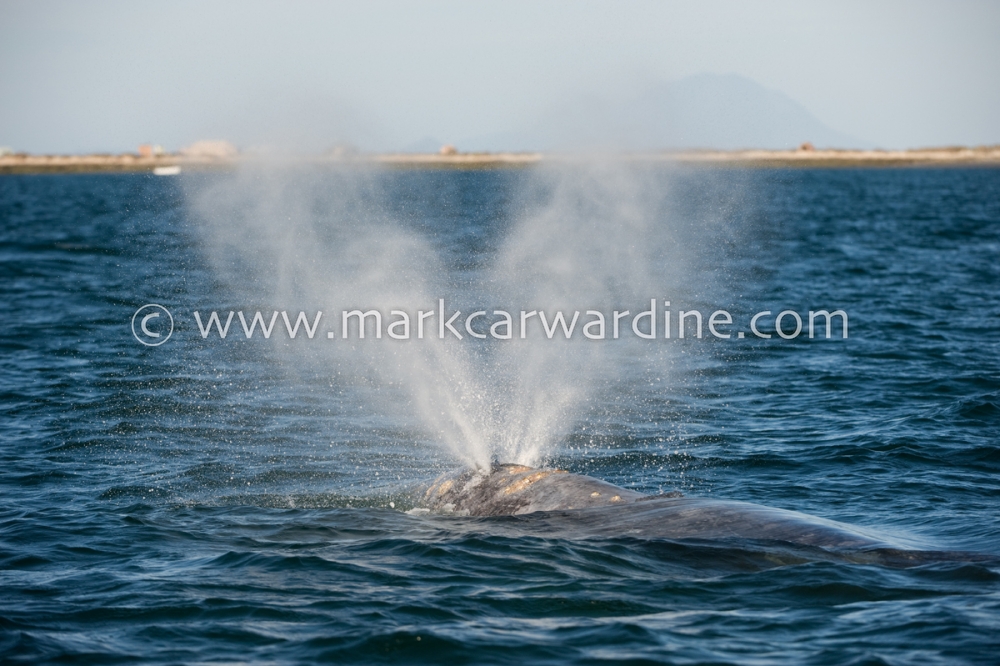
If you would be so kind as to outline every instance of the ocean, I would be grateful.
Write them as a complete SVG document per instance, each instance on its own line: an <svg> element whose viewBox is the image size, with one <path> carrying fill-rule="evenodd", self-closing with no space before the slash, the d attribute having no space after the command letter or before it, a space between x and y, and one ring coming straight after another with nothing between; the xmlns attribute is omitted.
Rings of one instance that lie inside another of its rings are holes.
<svg viewBox="0 0 1000 666"><path fill-rule="evenodd" d="M1000 640L1000 169L755 169L569 164L506 170L324 168L274 164L216 173L0 176L0 660L5 663L936 664L997 664ZM983 554L907 567L867 562L818 549L791 554L760 538L686 539L574 531L547 515L479 517L422 511L419 488L452 469L509 462L570 470L641 492L748 501L843 522L914 548ZM581 313L569 339L554 317Z"/></svg>

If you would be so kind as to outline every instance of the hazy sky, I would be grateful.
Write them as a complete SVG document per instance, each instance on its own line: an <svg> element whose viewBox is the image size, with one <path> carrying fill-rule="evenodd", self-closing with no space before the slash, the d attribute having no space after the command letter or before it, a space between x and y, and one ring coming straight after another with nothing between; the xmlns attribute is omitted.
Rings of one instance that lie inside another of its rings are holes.
<svg viewBox="0 0 1000 666"><path fill-rule="evenodd" d="M455 142L520 126L573 95L641 86L700 73L737 73L794 98L830 128L884 147L1000 143L1000 2L729 2L582 2L578 1L428 2L69 2L0 0L0 145L32 152L132 151L140 142L155 142L173 150L200 138L227 138L239 144L312 144L318 151L341 139L373 150L401 147L426 137Z"/></svg>

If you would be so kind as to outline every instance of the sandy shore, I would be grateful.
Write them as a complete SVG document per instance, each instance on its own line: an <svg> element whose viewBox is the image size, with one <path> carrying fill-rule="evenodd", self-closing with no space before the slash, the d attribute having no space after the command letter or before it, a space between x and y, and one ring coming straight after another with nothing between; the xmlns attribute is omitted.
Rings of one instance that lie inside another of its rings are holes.
<svg viewBox="0 0 1000 666"><path fill-rule="evenodd" d="M933 148L901 151L863 150L794 150L688 151L615 154L604 158L635 162L666 162L697 165L775 168L782 167L828 168L833 167L966 166L1000 166L1000 146L970 148L962 147ZM151 172L158 167L178 166L183 170L227 169L259 159L248 157L227 158L170 154L147 156L126 153L115 155L41 155L19 154L0 156L0 174L33 173L112 172ZM403 168L496 168L529 166L544 161L560 161L578 159L566 154L548 154L526 152L522 153L388 154L361 154L349 157L304 157L300 162L319 164L375 164Z"/></svg>
<svg viewBox="0 0 1000 666"><path fill-rule="evenodd" d="M746 166L779 167L796 166L822 168L829 167L930 166L991 165L1000 166L1000 146L980 147L950 147L892 151L880 150L800 150L775 151L769 150L716 151L687 151L673 154L676 160L684 163L725 164ZM664 159L660 155L653 159ZM635 158L643 160L643 155Z"/></svg>
<svg viewBox="0 0 1000 666"><path fill-rule="evenodd" d="M177 166L200 169L235 166L235 160L169 154L154 156L140 156L136 154L126 153L122 154L61 155L43 155L17 154L0 156L0 174L37 173L88 173L111 172L150 172L159 167Z"/></svg>

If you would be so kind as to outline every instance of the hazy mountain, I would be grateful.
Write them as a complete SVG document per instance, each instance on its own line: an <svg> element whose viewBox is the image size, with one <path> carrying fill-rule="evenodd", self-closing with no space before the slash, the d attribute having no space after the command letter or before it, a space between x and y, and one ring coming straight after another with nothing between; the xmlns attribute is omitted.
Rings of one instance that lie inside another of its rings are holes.
<svg viewBox="0 0 1000 666"><path fill-rule="evenodd" d="M766 88L746 78L734 74L722 75L702 74L647 87L631 95L588 94L556 105L533 124L513 131L474 138L458 143L461 150L548 150L603 149L653 150L675 148L712 148L719 149L764 148L774 149L793 148L808 140L817 147L858 148L873 147L869 143L841 133L822 124L800 104L783 93Z"/></svg>

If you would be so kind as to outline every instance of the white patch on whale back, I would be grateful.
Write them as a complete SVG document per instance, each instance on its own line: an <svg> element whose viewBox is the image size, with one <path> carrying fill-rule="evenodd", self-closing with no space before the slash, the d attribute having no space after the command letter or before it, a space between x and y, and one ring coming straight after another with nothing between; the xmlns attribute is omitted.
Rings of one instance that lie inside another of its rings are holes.
<svg viewBox="0 0 1000 666"><path fill-rule="evenodd" d="M473 474L463 487L460 493L466 493L479 486L489 475L489 470L480 470L475 474Z"/></svg>

